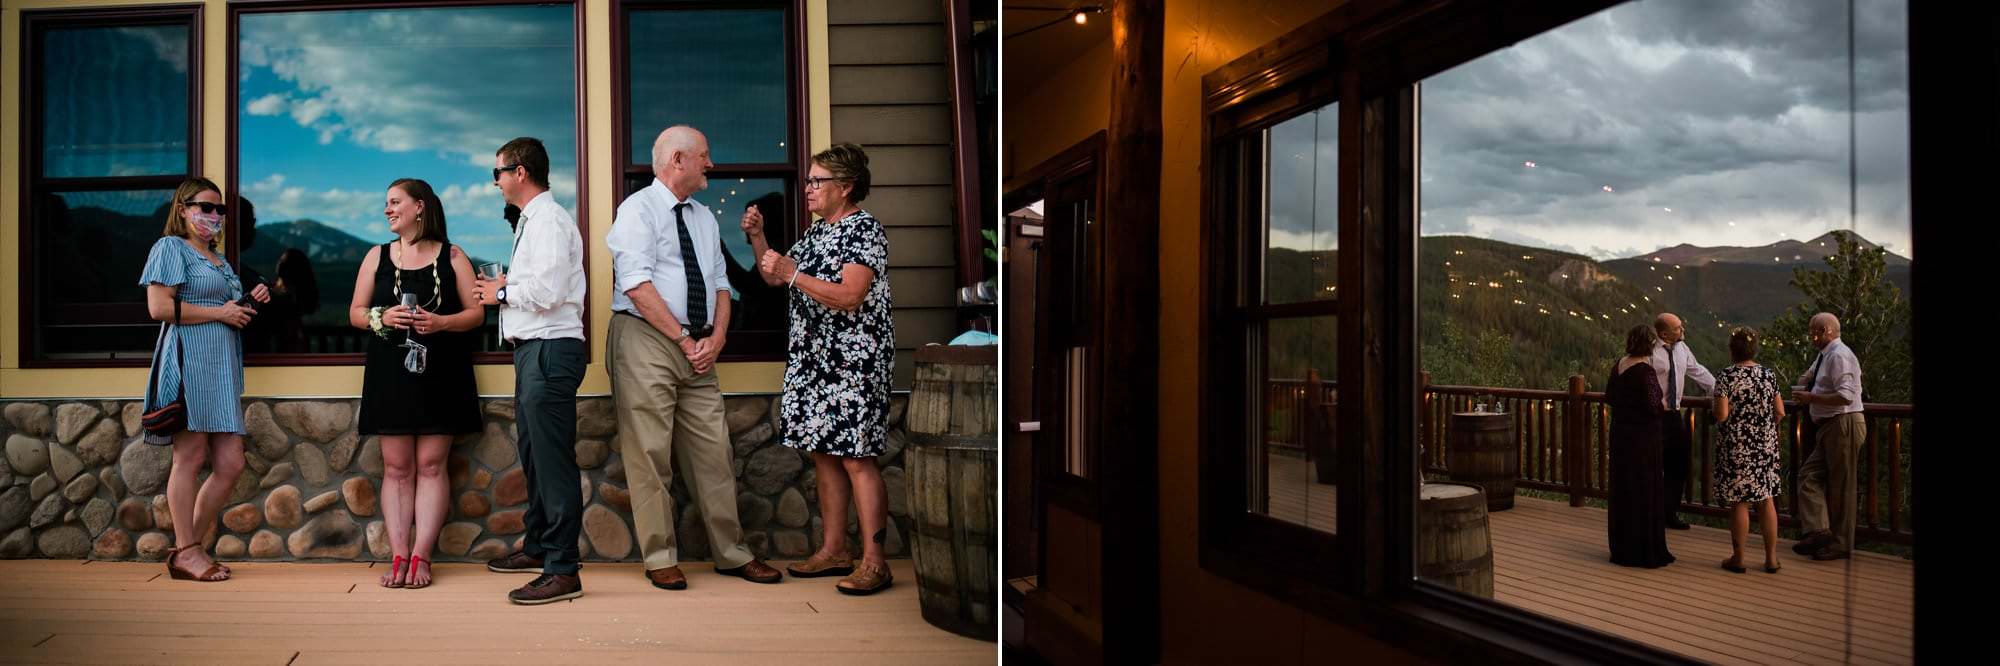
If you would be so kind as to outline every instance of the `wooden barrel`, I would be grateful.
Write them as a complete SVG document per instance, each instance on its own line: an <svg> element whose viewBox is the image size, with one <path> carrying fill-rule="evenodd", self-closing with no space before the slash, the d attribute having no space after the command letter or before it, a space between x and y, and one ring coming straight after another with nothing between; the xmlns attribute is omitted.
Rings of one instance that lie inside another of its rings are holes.
<svg viewBox="0 0 2000 666"><path fill-rule="evenodd" d="M905 421L911 439L903 461L909 478L908 495L915 534L911 542L922 614L930 624L961 635L988 641L997 640L998 566L998 388L997 347L927 346L915 352L915 381Z"/></svg>
<svg viewBox="0 0 2000 666"><path fill-rule="evenodd" d="M1508 510L1514 506L1516 480L1519 474L1519 459L1513 439L1513 414L1460 412L1451 414L1447 451L1449 478L1454 481L1478 485L1485 490L1488 511Z"/></svg>
<svg viewBox="0 0 2000 666"><path fill-rule="evenodd" d="M1475 485L1455 483L1430 483L1422 486L1420 493L1417 546L1419 578L1469 594L1493 598L1493 562L1487 510L1482 489Z"/></svg>

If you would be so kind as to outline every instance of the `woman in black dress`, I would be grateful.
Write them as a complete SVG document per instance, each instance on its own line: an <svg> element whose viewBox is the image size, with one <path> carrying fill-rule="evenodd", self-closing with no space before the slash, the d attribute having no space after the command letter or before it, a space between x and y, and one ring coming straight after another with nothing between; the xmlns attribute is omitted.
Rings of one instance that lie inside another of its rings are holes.
<svg viewBox="0 0 2000 666"><path fill-rule="evenodd" d="M1662 459L1662 391L1649 361L1657 339L1650 326L1638 325L1629 331L1626 344L1627 355L1615 364L1604 397L1611 410L1608 530L1611 561L1619 565L1655 568L1672 563L1675 559L1667 547L1665 517L1658 509L1665 500Z"/></svg>
<svg viewBox="0 0 2000 666"><path fill-rule="evenodd" d="M430 186L422 180L400 179L388 187L384 214L397 239L371 250L359 270L350 309L351 325L376 333L369 339L358 433L379 436L384 468L381 503L393 554L392 567L380 580L384 587L426 587L431 581L429 556L449 509L449 486L444 467L455 436L479 431L482 426L471 359L474 332L484 323L484 308L463 306L473 302L473 270L465 253L448 242L443 206ZM417 306L404 307L404 295L412 296Z"/></svg>

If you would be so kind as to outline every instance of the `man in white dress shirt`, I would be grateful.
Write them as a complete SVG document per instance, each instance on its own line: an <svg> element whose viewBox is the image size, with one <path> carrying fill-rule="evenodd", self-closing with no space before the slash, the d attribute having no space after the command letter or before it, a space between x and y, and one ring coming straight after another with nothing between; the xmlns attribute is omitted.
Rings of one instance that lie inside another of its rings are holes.
<svg viewBox="0 0 2000 666"><path fill-rule="evenodd" d="M1692 380L1706 393L1713 393L1714 376L1697 361L1686 343L1682 320L1672 313L1663 313L1657 316L1654 325L1659 342L1655 347L1650 364L1654 370L1663 394L1663 463L1665 510L1667 528L1685 530L1691 527L1678 516L1690 470L1691 435L1686 414L1681 408L1687 381Z"/></svg>
<svg viewBox="0 0 2000 666"><path fill-rule="evenodd" d="M754 557L745 544L737 512L737 489L729 436L715 363L726 342L732 304L720 228L710 209L692 196L707 187L706 170L712 167L706 137L692 127L674 126L662 132L653 144L651 166L656 180L621 203L606 242L613 256L616 289L607 347L623 459L639 545L649 583L661 589L686 590L688 580L678 566L677 515L670 489L676 459L704 522L717 572L760 583L780 583L783 574Z"/></svg>
<svg viewBox="0 0 2000 666"><path fill-rule="evenodd" d="M574 456L576 394L588 362L582 315L585 292L583 241L574 219L549 193L549 158L540 140L524 137L509 142L497 151L493 176L507 203L520 208L508 272L493 279L477 279L475 290L482 305L499 305L501 336L514 346L516 382L517 449L530 494L522 550L488 562L489 570L506 573L540 573L535 580L509 593L510 601L528 606L581 597L579 536L584 509Z"/></svg>
<svg viewBox="0 0 2000 666"><path fill-rule="evenodd" d="M1820 352L1798 381L1805 389L1794 391L1793 398L1806 405L1816 446L1799 467L1799 518L1805 534L1793 550L1821 562L1849 558L1854 543L1857 515L1857 469L1860 450L1866 435L1860 364L1851 349L1840 340L1840 322L1832 313L1818 313L1809 321L1809 338Z"/></svg>

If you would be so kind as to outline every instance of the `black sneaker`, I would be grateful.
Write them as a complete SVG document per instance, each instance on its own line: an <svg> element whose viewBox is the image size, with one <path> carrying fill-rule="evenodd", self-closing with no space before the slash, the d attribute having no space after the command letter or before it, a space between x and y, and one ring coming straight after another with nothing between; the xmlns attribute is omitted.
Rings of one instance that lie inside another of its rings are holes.
<svg viewBox="0 0 2000 666"><path fill-rule="evenodd" d="M578 575L542 574L526 585L510 592L508 596L511 602L521 605L538 605L578 598L584 594Z"/></svg>

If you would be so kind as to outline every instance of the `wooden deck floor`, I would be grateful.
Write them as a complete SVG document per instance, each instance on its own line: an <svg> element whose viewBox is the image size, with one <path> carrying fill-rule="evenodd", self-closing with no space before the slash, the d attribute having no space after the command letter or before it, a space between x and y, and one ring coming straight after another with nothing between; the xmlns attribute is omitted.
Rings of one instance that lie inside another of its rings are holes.
<svg viewBox="0 0 2000 666"><path fill-rule="evenodd" d="M1762 539L1753 530L1746 555L1752 569L1746 574L1729 573L1717 565L1731 553L1727 531L1697 526L1687 531L1668 531L1669 546L1679 561L1656 571L1621 567L1608 562L1604 510L1517 496L1515 509L1490 514L1497 601L1706 661L1725 664L1828 663L1888 665L1913 663L1913 562L1901 558L1862 552L1847 562L1818 563L1790 552L1791 541L1780 542L1781 573L1774 575L1762 573ZM1309 484L1310 470L1303 459L1271 456L1271 515L1331 531L1333 486Z"/></svg>
<svg viewBox="0 0 2000 666"><path fill-rule="evenodd" d="M542 607L513 606L504 593L532 577L489 573L477 564L439 564L437 584L425 590L391 590L375 585L382 569L365 564L233 563L236 580L212 584L169 580L162 564L32 560L0 562L0 663L218 664L440 663L746 663L993 664L997 645L961 637L928 625L920 616L915 577L909 560L892 561L896 586L870 598L838 595L831 579L790 579L772 586L713 575L709 564L686 565L691 589L671 593L648 586L637 564L588 564L583 598Z"/></svg>

